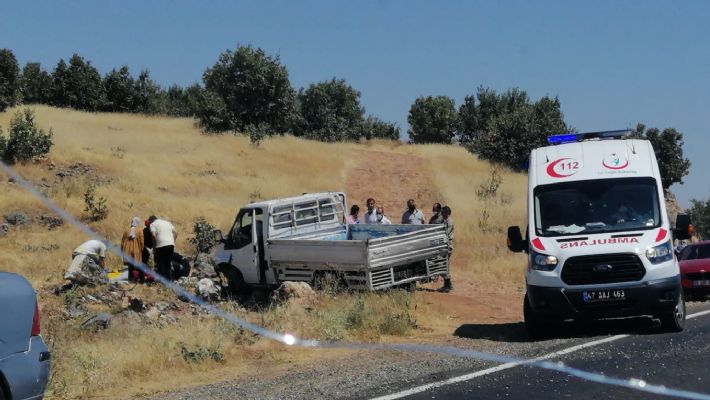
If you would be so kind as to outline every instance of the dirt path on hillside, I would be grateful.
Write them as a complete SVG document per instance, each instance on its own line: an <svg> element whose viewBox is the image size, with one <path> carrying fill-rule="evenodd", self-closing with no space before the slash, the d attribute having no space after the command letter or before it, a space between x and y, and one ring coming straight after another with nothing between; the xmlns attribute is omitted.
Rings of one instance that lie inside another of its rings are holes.
<svg viewBox="0 0 710 400"><path fill-rule="evenodd" d="M425 159L414 155L375 151L363 151L361 163L349 172L346 181L346 188L349 204L360 204L362 214L365 210L366 199L371 197L385 209L385 213L394 223L398 223L406 207L406 200L412 197L428 219L431 214L431 206L440 196L432 175L429 162ZM490 324L521 321L522 294L518 288L509 285L503 286L494 282L483 282L456 275L466 261L458 258L455 251L452 258L452 278L455 290L450 293L440 293L436 291L443 283L439 282L419 286L419 291L422 295L425 303L432 311L446 317L431 326L422 321L427 330L434 334L450 335L460 326L473 323Z"/></svg>

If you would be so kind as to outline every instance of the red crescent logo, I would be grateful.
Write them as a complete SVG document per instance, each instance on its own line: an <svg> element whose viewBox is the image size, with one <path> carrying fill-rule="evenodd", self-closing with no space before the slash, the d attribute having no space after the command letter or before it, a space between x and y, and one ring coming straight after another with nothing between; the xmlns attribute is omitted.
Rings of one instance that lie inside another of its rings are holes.
<svg viewBox="0 0 710 400"><path fill-rule="evenodd" d="M614 166L607 165L605 161L603 161L603 166L608 169L617 170L623 169L627 167L629 164L628 160L625 160L627 161L623 164L619 166L614 167Z"/></svg>
<svg viewBox="0 0 710 400"><path fill-rule="evenodd" d="M570 158L564 158L553 161L549 164L546 169L547 174L552 177L557 178L562 178L570 176L576 173L578 171L574 171L568 174L561 174L555 171L554 168L555 168L557 164L566 160L570 160Z"/></svg>

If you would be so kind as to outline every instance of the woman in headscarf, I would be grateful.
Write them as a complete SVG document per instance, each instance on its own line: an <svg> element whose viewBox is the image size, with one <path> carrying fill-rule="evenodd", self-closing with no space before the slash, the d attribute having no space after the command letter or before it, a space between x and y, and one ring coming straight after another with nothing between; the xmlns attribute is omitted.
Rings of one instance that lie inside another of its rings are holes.
<svg viewBox="0 0 710 400"><path fill-rule="evenodd" d="M143 230L139 226L142 220L138 217L134 217L131 221L131 225L124 233L121 242L121 249L123 253L133 258L136 263L140 263L142 257L142 253L144 242ZM145 276L143 272L132 263L130 259L124 258L124 263L128 268L128 277L129 281L139 280L141 283L145 282Z"/></svg>

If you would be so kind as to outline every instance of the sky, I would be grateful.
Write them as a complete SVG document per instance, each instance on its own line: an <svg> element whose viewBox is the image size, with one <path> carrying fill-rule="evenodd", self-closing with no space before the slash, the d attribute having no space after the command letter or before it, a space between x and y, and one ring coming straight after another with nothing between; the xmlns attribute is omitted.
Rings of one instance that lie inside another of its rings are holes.
<svg viewBox="0 0 710 400"><path fill-rule="evenodd" d="M685 135L685 155L692 163L689 176L671 188L685 207L691 198L706 199L710 196L710 181L705 174L710 170L710 138L706 133L710 101L710 2L630 1L385 1L130 1L1 1L0 48L12 49L21 65L35 60L51 71L61 57L67 60L75 52L89 60L103 74L125 63L135 75L142 69L149 69L154 80L163 86L199 83L205 70L216 62L220 53L241 45L253 45L281 58L296 89L335 77L342 78L362 93L361 102L367 113L399 124L406 133L408 109L418 96L445 95L454 98L458 106L481 85L501 92L517 86L535 99L546 95L560 98L566 122L581 132L630 128L638 122L657 128L674 127Z"/></svg>

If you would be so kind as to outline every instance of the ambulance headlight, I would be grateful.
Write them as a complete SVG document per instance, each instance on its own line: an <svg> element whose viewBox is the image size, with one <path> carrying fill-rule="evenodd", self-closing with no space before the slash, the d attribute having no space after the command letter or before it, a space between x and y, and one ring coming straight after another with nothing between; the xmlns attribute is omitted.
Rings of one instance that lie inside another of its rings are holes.
<svg viewBox="0 0 710 400"><path fill-rule="evenodd" d="M668 241L660 245L650 248L646 250L646 256L652 264L657 264L663 262L673 259L673 248L670 241Z"/></svg>
<svg viewBox="0 0 710 400"><path fill-rule="evenodd" d="M532 269L543 271L551 271L555 269L558 263L557 257L549 255L542 254L532 251L531 252L531 259Z"/></svg>

